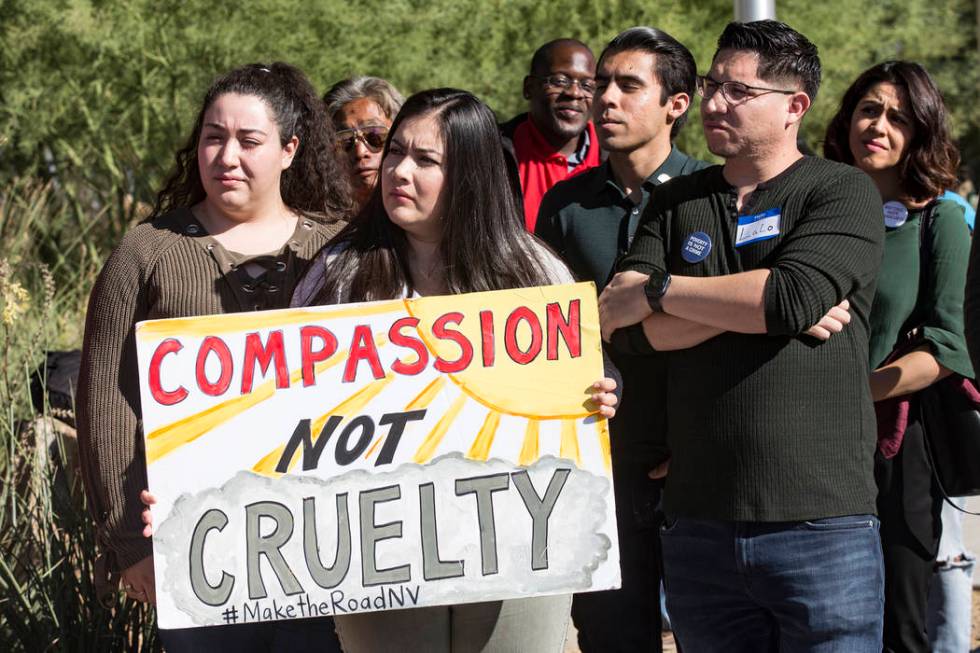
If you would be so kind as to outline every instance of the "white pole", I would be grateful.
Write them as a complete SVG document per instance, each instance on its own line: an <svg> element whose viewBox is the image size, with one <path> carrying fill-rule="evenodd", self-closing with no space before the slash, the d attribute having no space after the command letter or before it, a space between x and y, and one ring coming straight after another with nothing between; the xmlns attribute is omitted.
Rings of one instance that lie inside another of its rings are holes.
<svg viewBox="0 0 980 653"><path fill-rule="evenodd" d="M775 19L776 15L775 8L775 0L734 0L734 20L740 22L749 22L767 19Z"/></svg>

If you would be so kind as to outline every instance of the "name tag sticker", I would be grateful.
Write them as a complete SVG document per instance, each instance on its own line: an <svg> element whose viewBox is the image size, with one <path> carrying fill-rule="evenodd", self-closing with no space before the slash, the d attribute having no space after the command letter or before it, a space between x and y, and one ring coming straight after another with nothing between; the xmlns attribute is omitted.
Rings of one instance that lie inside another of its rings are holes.
<svg viewBox="0 0 980 653"><path fill-rule="evenodd" d="M748 244L773 238L780 234L780 209L774 208L755 215L739 216L737 224L735 247L739 247Z"/></svg>
<svg viewBox="0 0 980 653"><path fill-rule="evenodd" d="M705 232L694 232L688 236L682 248L681 253L682 258L689 263L697 263L703 261L711 251L712 243L710 238Z"/></svg>

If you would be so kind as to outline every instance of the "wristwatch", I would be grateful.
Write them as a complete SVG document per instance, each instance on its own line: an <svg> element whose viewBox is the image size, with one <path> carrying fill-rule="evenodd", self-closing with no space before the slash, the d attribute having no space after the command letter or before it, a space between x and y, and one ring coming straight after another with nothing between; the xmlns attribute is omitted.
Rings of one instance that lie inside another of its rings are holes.
<svg viewBox="0 0 980 653"><path fill-rule="evenodd" d="M661 301L663 297L666 293L671 283L671 276L669 272L664 271L659 273L654 273L649 276L648 280L644 285L644 291L649 305L653 312L663 312Z"/></svg>

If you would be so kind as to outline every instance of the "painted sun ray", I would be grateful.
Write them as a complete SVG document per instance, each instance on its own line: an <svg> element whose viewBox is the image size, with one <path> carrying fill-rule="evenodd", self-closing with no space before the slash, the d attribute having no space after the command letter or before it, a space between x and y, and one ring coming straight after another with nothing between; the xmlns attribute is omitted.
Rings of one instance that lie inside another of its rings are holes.
<svg viewBox="0 0 980 653"><path fill-rule="evenodd" d="M405 411L408 411L427 408L430 404L443 388L446 383L446 376L439 375L431 382L410 402L405 406Z"/></svg>
<svg viewBox="0 0 980 653"><path fill-rule="evenodd" d="M490 410L487 414L485 421L479 431L477 436L467 454L468 458L476 460L485 461L489 458L489 452L492 446L501 417L499 412Z"/></svg>
<svg viewBox="0 0 980 653"><path fill-rule="evenodd" d="M256 473L275 476L280 476L274 470L285 449L285 442L259 460L253 468Z"/></svg>
<svg viewBox="0 0 980 653"><path fill-rule="evenodd" d="M372 381L319 417L311 425L311 436L313 444L315 444L324 425L331 416L338 415L345 416L358 413L361 409L379 395L396 376L390 372L386 377L378 381ZM276 475L275 469L285 447L284 443L262 458L252 469L256 473L271 475ZM298 447L290 459L287 471L292 471L299 459L302 450Z"/></svg>
<svg viewBox="0 0 980 653"><path fill-rule="evenodd" d="M422 443L413 458L413 462L420 464L424 464L430 461L446 433L453 422L468 400L468 395L460 393L454 400L448 409L439 420L435 426Z"/></svg>
<svg viewBox="0 0 980 653"><path fill-rule="evenodd" d="M148 464L159 460L175 450L193 441L243 412L272 397L276 393L275 379L269 379L256 387L251 393L230 399L171 423L152 432L146 438L146 455ZM346 360L349 355L349 350L337 352L326 360L316 364L313 369L317 375ZM302 368L290 372L290 388L302 380ZM380 334L375 337L375 345L382 348L387 342L386 335Z"/></svg>
<svg viewBox="0 0 980 653"><path fill-rule="evenodd" d="M445 385L445 376L437 376L434 380L427 384L419 394L405 406L405 411L409 411L427 408ZM369 459L372 454L376 451L385 438L386 434L382 434L377 437L364 455L365 460Z"/></svg>
<svg viewBox="0 0 980 653"><path fill-rule="evenodd" d="M608 474L612 473L611 458L610 437L607 419L596 419L594 423L595 424L602 456L603 466Z"/></svg>
<svg viewBox="0 0 980 653"><path fill-rule="evenodd" d="M539 432L540 424L539 420L529 418L525 434L524 440L519 457L518 463L523 466L528 466L535 462L539 457Z"/></svg>
<svg viewBox="0 0 980 653"><path fill-rule="evenodd" d="M366 461L372 455L381 443L385 438L385 433L377 437L368 449L363 457Z"/></svg>
<svg viewBox="0 0 980 653"><path fill-rule="evenodd" d="M577 466L581 467L582 465L580 449L578 440L576 419L563 419L561 423L560 457L563 458L574 460Z"/></svg>

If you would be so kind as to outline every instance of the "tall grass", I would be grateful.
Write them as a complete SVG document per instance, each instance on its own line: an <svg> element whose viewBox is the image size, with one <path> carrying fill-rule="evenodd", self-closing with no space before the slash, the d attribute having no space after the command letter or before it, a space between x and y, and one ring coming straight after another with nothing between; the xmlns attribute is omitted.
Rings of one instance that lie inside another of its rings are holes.
<svg viewBox="0 0 980 653"><path fill-rule="evenodd" d="M80 346L86 298L105 254L132 217L133 205L113 200L124 195L119 189L97 196L61 183L17 178L0 189L0 648L5 651L127 651L158 650L153 628L154 612L117 594L104 606L98 601L95 584L96 541L93 523L89 516L77 468L77 447L73 431L65 426L48 406L38 413L31 404L30 375L44 360L45 350L73 348Z"/></svg>

